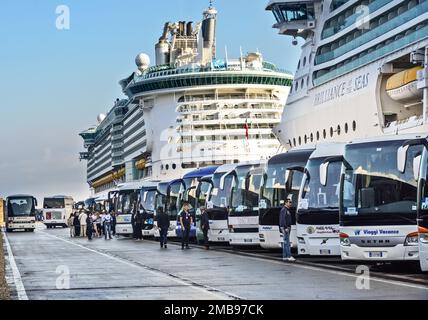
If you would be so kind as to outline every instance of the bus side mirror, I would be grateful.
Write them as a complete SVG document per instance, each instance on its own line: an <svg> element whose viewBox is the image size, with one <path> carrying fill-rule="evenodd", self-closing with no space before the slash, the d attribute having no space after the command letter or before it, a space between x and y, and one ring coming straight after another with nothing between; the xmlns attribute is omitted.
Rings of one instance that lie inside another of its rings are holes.
<svg viewBox="0 0 428 320"><path fill-rule="evenodd" d="M420 177L419 176L421 163L422 157L422 155L417 155L413 160L413 172L414 178L417 182L418 181Z"/></svg>
<svg viewBox="0 0 428 320"><path fill-rule="evenodd" d="M34 198L35 207L39 206L38 205L38 202L36 198Z"/></svg>
<svg viewBox="0 0 428 320"><path fill-rule="evenodd" d="M405 145L407 146L402 146L398 148L397 155L397 168L399 172L404 173L405 173L406 164L407 160L407 154L409 147L409 145Z"/></svg>
<svg viewBox="0 0 428 320"><path fill-rule="evenodd" d="M320 182L322 186L326 186L327 185L327 181L328 171L329 162L325 162L320 165Z"/></svg>

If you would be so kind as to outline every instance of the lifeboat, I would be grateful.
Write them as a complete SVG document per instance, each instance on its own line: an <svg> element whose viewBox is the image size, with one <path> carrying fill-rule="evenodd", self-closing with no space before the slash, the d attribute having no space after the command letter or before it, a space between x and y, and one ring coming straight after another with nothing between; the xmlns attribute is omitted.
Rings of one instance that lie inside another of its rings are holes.
<svg viewBox="0 0 428 320"><path fill-rule="evenodd" d="M386 91L390 98L396 101L407 104L412 104L421 101L423 94L422 90L417 90L417 72L424 68L418 66L395 74L388 79L386 86Z"/></svg>

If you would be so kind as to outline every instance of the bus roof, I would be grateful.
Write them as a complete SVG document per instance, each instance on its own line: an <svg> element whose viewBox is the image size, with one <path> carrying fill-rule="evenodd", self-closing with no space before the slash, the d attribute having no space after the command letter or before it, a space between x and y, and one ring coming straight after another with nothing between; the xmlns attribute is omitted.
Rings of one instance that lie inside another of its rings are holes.
<svg viewBox="0 0 428 320"><path fill-rule="evenodd" d="M33 195L25 194L18 194L14 195L11 195L7 197L8 199L10 198L14 199L12 198L26 198L30 197L35 198Z"/></svg>
<svg viewBox="0 0 428 320"><path fill-rule="evenodd" d="M425 133L412 133L414 134L409 134L389 135L382 136L367 138L362 138L353 140L348 143L349 145L354 144L370 143L375 142L381 142L385 141L386 142L391 141L408 140L422 138L424 138L428 135Z"/></svg>
<svg viewBox="0 0 428 320"><path fill-rule="evenodd" d="M311 148L309 149L292 149L291 151L273 156L268 162L269 165L273 165L286 163L305 162L309 159L310 155L314 152L315 148Z"/></svg>
<svg viewBox="0 0 428 320"><path fill-rule="evenodd" d="M336 156L344 155L344 154L346 143L323 143L318 145L316 150L314 151L310 157L310 159L314 159L318 158Z"/></svg>
<svg viewBox="0 0 428 320"><path fill-rule="evenodd" d="M196 178L200 178L214 173L218 168L218 166L211 166L209 167L201 168L190 172L185 175L184 175L183 179Z"/></svg>

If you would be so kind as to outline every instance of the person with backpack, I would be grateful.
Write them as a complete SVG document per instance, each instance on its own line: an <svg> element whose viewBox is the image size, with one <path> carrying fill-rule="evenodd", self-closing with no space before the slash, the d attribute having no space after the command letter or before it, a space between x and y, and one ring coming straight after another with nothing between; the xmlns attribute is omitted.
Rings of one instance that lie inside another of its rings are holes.
<svg viewBox="0 0 428 320"><path fill-rule="evenodd" d="M111 233L112 223L112 217L110 213L107 213L104 217L104 222L103 220L104 228L104 232L105 240L107 240L107 235L111 241L112 237Z"/></svg>

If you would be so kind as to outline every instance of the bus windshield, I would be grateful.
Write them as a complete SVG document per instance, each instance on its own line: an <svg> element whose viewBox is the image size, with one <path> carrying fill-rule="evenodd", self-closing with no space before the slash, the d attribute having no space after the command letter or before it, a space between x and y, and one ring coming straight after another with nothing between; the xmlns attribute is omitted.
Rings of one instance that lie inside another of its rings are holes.
<svg viewBox="0 0 428 320"><path fill-rule="evenodd" d="M262 183L263 175L260 171L260 173L249 174L244 176L240 175L235 178L235 184L232 191L232 211L231 215L243 213L245 211L251 211L258 210L259 200L259 191Z"/></svg>
<svg viewBox="0 0 428 320"><path fill-rule="evenodd" d="M178 213L181 209L180 207L179 209L180 203L179 199L180 197L180 191L182 191L183 185L181 182L175 182L177 183L173 183L170 187L170 192L169 192L167 212L171 219L175 219L177 217Z"/></svg>
<svg viewBox="0 0 428 320"><path fill-rule="evenodd" d="M325 158L316 158L309 160L306 168L307 170L303 177L302 184L302 190L299 205L299 209L311 211L311 210L328 209L339 209L339 204L340 179L342 164L339 162L331 163L328 170L327 185L323 186L320 181L320 166Z"/></svg>
<svg viewBox="0 0 428 320"><path fill-rule="evenodd" d="M293 202L293 207L297 206L298 195L302 178L302 173L298 171L292 171L290 179L291 179L291 184L290 182L291 189L287 191L285 178L287 165L279 164L269 165L265 177L264 183L261 190L261 201L260 205L265 209L272 208L278 208L282 206L284 200L290 198Z"/></svg>
<svg viewBox="0 0 428 320"><path fill-rule="evenodd" d="M397 166L397 151L404 141L389 141L382 144L378 143L371 143L351 145L346 148L346 158L353 169L346 169L342 191L343 211L344 215L354 216L363 215L375 215L392 213L397 214L416 214L417 188L417 182L414 177L413 172L413 160L416 155L421 152L421 146L413 146L409 148L405 174L399 172Z"/></svg>
<svg viewBox="0 0 428 320"><path fill-rule="evenodd" d="M214 186L211 192L210 200L214 208L227 208L229 205L228 201L229 201L233 183L234 176L231 174L227 175L224 180L224 186L222 190L220 187L220 181L223 175L227 173L215 173L213 178L213 182Z"/></svg>
<svg viewBox="0 0 428 320"><path fill-rule="evenodd" d="M138 199L137 192L133 191L123 191L119 193L118 206L118 214L131 214L135 211L135 207Z"/></svg>
<svg viewBox="0 0 428 320"><path fill-rule="evenodd" d="M141 207L146 211L150 212L154 212L155 208L155 203L156 193L157 193L155 189L151 189L153 190L149 190L143 191L143 193L141 201Z"/></svg>
<svg viewBox="0 0 428 320"><path fill-rule="evenodd" d="M61 198L45 198L44 201L44 206L43 204L44 209L63 209L65 206L65 199Z"/></svg>
<svg viewBox="0 0 428 320"><path fill-rule="evenodd" d="M8 199L8 216L11 217L18 217L31 216L34 212L35 211L34 200L32 197L24 197L22 198L16 198Z"/></svg>

